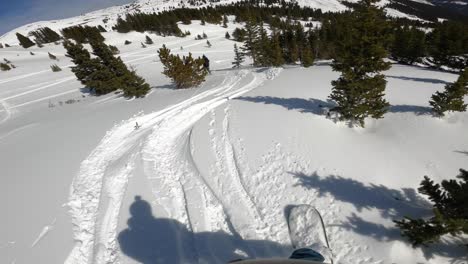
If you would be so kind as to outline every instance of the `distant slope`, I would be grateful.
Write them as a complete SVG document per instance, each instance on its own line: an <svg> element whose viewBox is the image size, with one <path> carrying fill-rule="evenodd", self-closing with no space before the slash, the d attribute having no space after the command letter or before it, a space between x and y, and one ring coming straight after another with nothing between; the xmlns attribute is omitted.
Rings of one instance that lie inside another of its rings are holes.
<svg viewBox="0 0 468 264"><path fill-rule="evenodd" d="M57 20L41 21L25 25L12 30L0 37L0 42L12 45L17 45L18 43L15 33L18 32L25 35L32 31L42 27L49 27L54 30L58 31L63 28L76 25L88 25L93 26L102 25L105 29L110 31L119 16L123 16L128 13L141 12L149 13L181 7L195 8L212 5L224 5L240 1L238 0L211 0L207 1L195 0L138 0L132 3L120 6L111 7L95 11L70 18ZM451 1L443 0L383 0L378 4L386 7L387 15L395 17L404 17L410 19L418 19L432 21L437 21L438 18L449 19L467 20L468 16L466 11L468 7L468 0ZM355 3L359 0L284 0L287 2L295 2L302 6L306 6L317 9L321 9L324 12L341 12L347 9L348 3Z"/></svg>

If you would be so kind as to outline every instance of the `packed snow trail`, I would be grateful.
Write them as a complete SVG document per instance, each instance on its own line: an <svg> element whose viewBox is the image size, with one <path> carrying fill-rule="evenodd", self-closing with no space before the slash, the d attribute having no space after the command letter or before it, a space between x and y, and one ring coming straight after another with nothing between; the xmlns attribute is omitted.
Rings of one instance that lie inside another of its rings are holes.
<svg viewBox="0 0 468 264"><path fill-rule="evenodd" d="M226 102L230 98L239 96L261 85L265 81L273 78L281 71L278 69L270 69L265 71L255 72L244 70L236 72L228 72L224 81L219 87L210 89L172 106L154 113L134 117L116 126L102 139L100 143L82 163L79 172L72 183L68 205L72 219L76 243L65 263L113 263L117 254L116 231L119 211L136 155L140 153L148 166L148 178L153 187L154 197L166 211L168 216L186 225L188 229L194 232L219 230L235 232L231 223L227 223L222 204L200 175L191 157L189 146L190 131L192 126L207 113ZM198 261L195 254L189 253L183 260ZM194 249L203 254L208 247ZM143 126L137 130L134 129L135 121ZM240 85L245 79L250 80L246 85ZM108 196L110 201L103 201L103 196ZM211 252L207 254L214 257L216 252Z"/></svg>

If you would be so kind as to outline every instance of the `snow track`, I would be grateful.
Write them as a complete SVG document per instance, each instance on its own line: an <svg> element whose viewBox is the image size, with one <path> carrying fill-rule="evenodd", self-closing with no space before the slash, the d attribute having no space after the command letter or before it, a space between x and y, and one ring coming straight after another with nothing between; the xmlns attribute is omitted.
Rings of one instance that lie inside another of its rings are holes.
<svg viewBox="0 0 468 264"><path fill-rule="evenodd" d="M274 77L280 72L276 68L260 72L252 72L245 70L237 72L228 72L222 84L192 97L182 102L157 112L132 118L115 127L109 131L92 153L81 164L79 173L74 179L71 187L69 205L73 225L76 244L65 263L113 263L117 253L116 236L117 220L128 179L131 174L135 157L140 154L144 162L144 170L152 187L156 206L163 214L158 216L172 218L186 225L187 229L195 233L206 231L223 231L229 233L236 233L235 228L238 223L230 223L228 214L230 209L220 200L211 187L200 174L191 156L190 143L191 127L201 118L215 108L225 103L228 99L241 95L259 86L265 81ZM211 258L215 262L220 260L216 258L216 252L210 252L210 241L204 240L203 243L195 243L193 250L180 250L181 261L197 262L201 259ZM133 128L136 121L143 126L137 130ZM108 201L103 200L107 195ZM241 85L247 80L247 84Z"/></svg>

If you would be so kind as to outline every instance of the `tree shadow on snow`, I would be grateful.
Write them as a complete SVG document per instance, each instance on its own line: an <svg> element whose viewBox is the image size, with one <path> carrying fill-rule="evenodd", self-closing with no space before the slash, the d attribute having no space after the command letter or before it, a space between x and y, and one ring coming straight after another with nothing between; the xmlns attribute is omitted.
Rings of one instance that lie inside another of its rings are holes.
<svg viewBox="0 0 468 264"><path fill-rule="evenodd" d="M163 218L156 218L152 213L151 205L139 196L136 196L134 201L130 207L130 211L131 217L127 220L128 227L118 235L118 240L121 250L124 254L137 261L145 264L166 263L226 263L231 260L243 258L277 257L286 256L291 252L290 246L280 244L275 242L258 240L244 240L235 234L233 235L220 231L216 232L205 232L195 233L187 229L185 225L173 219Z"/></svg>
<svg viewBox="0 0 468 264"><path fill-rule="evenodd" d="M307 189L316 190L319 196L330 195L335 199L352 205L360 212L364 209L377 209L382 217L392 220L397 220L401 219L405 216L410 216L414 218L425 218L433 215L432 210L432 205L426 200L421 197L415 190L410 188L392 189L382 185L377 185L373 184L367 185L355 180L333 175L324 177L319 176L316 172L310 175L302 173L292 173L298 180L296 186L302 186ZM339 226L365 236L371 237L379 241L390 241L399 240L409 245L408 241L400 235L400 230L394 225L390 226L367 221L353 213L344 223ZM435 256L444 256L452 259L451 263L464 263L459 260L467 260L466 250L461 239L450 238L426 247L420 247L427 261Z"/></svg>
<svg viewBox="0 0 468 264"><path fill-rule="evenodd" d="M390 75L386 75L386 77L394 79L406 80L411 81L428 83L439 84L448 84L449 82L443 80L431 78L420 78L416 77L400 76Z"/></svg>
<svg viewBox="0 0 468 264"><path fill-rule="evenodd" d="M366 185L361 182L351 179L333 175L324 177L320 176L316 173L309 175L301 173L292 173L298 180L296 186L302 186L307 189L312 189L318 192L319 197L329 194L337 200L349 203L355 207L359 212L365 209L378 209L382 217L390 219L399 219L405 216L411 216L418 217L430 215L432 208L431 204L417 194L416 190L411 188L403 188L399 190L389 188L385 186L372 184Z"/></svg>
<svg viewBox="0 0 468 264"><path fill-rule="evenodd" d="M322 115L326 116L330 109L334 108L336 105L333 101L329 100L325 101L319 99L311 98L307 99L301 98L284 98L267 96L263 96L249 97L245 96L236 98L236 100L241 100L251 102L269 104L278 105L283 107L289 110L294 110L298 111L302 113L311 113L317 115ZM430 107L411 105L391 105L388 110L391 113L413 113L417 115L428 115L432 114L432 110Z"/></svg>
<svg viewBox="0 0 468 264"><path fill-rule="evenodd" d="M464 151L456 150L454 152L467 155L468 157L468 151Z"/></svg>

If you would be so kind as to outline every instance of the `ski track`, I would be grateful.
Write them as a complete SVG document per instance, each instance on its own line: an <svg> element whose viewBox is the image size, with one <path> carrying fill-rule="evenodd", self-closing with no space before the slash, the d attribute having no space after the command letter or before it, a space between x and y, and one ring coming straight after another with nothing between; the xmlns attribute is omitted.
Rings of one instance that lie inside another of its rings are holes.
<svg viewBox="0 0 468 264"><path fill-rule="evenodd" d="M229 232L229 225L226 221L222 207L200 175L191 157L189 140L191 127L208 112L226 102L228 98L233 98L251 90L262 84L265 80L273 78L279 71L274 69L260 73L243 70L235 76L228 76L219 87L210 89L179 103L157 112L132 118L116 126L106 134L99 144L81 164L79 172L74 178L71 187L68 205L71 216L76 243L65 263L110 263L115 260L117 248L115 237L119 211L130 173L133 167L133 157L139 153L147 164L154 164L145 166L149 174L148 179L153 187L154 199L167 211L167 216L187 225L188 229L194 232L223 230ZM209 252L210 245L202 245L195 243L195 252L189 251L181 255L183 260L198 260L198 252L211 257L216 256L216 252ZM101 197L106 194L109 198L107 209L101 208ZM248 77L253 78L249 83L239 88L234 88L238 83ZM135 121L143 125L139 130L133 130ZM98 218L103 213L102 221Z"/></svg>

